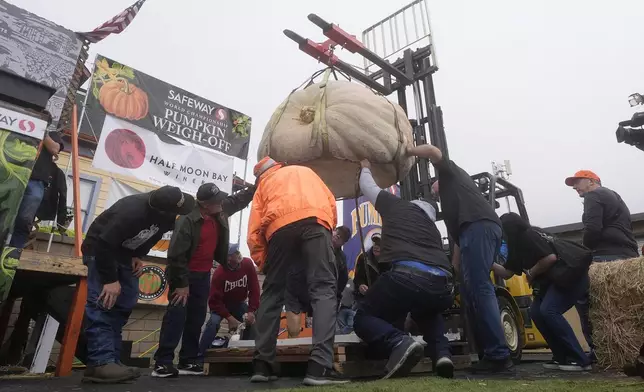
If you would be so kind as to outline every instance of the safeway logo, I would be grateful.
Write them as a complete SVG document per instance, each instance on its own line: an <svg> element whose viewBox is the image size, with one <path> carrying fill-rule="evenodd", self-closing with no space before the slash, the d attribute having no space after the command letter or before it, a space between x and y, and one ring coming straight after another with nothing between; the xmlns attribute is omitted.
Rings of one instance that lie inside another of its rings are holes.
<svg viewBox="0 0 644 392"><path fill-rule="evenodd" d="M32 121L24 119L19 120L19 127L21 131L32 133L35 129L35 123Z"/></svg>
<svg viewBox="0 0 644 392"><path fill-rule="evenodd" d="M32 116L30 114L13 110L0 106L0 129L4 129L13 132L30 136L42 140L44 137L47 126L47 122L38 117Z"/></svg>

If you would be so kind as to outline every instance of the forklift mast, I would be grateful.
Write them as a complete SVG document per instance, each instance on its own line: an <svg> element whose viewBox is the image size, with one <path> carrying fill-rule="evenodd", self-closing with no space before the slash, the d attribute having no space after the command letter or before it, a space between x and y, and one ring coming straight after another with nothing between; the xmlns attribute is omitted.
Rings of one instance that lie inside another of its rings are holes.
<svg viewBox="0 0 644 392"><path fill-rule="evenodd" d="M357 81L385 96L396 94L398 103L408 115L413 128L414 141L416 145L431 143L437 147L448 157L448 151L442 117L442 112L436 101L432 76L438 69L434 52L428 12L427 0L417 0L362 32L362 42L335 24L326 21L314 14L309 14L308 19L321 28L328 40L322 43L317 43L302 37L290 30L283 30L286 36L296 42L302 51L328 66L337 69ZM430 197L431 176L428 159L419 159L412 168L408 176L400 183L401 197L408 200ZM364 70L360 70L356 67L338 58L334 52L337 45L364 58ZM408 86L413 90L413 102L408 102L407 95ZM416 115L409 116L410 103ZM392 63L388 60L396 55L401 56ZM418 48L412 50L412 45Z"/></svg>
<svg viewBox="0 0 644 392"><path fill-rule="evenodd" d="M450 159L443 122L442 110L437 104L432 75L439 70L431 30L427 0L416 0L365 30L361 40L315 14L308 15L308 19L320 28L328 39L320 44L303 37L290 30L284 30L284 34L298 44L300 50L328 66L338 70L384 96L396 94L398 103L407 114L413 129L414 144L419 145L430 143L441 150L445 158ZM407 176L400 184L401 198L408 200L431 197L432 176L428 159L418 159ZM522 216L527 217L521 191L507 181L487 173L482 173L472 177L483 193L493 205L498 205L495 199L513 196ZM364 68L361 69L338 58L334 52L337 45L364 58ZM408 102L407 90L411 86L413 102ZM395 56L399 56L395 61L389 62ZM412 106L414 115L409 114Z"/></svg>

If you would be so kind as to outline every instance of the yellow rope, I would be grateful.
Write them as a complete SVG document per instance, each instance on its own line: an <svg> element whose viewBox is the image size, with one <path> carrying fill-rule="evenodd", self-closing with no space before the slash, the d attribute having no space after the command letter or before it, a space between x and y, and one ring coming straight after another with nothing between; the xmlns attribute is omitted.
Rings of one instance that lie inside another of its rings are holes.
<svg viewBox="0 0 644 392"><path fill-rule="evenodd" d="M144 357L147 354L158 347L158 343L156 344L146 351L138 356L138 358Z"/></svg>
<svg viewBox="0 0 644 392"><path fill-rule="evenodd" d="M138 340L133 342L133 344L140 343L142 341L155 334L155 333L160 331L160 328L158 328L150 333L144 337Z"/></svg>

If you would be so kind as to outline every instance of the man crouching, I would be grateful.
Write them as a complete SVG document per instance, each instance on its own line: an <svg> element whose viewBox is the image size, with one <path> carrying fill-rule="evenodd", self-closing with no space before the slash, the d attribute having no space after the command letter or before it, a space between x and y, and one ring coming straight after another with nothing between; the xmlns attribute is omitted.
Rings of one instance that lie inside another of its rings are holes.
<svg viewBox="0 0 644 392"><path fill-rule="evenodd" d="M382 219L381 261L392 263L391 270L383 274L369 289L358 306L354 321L355 333L378 352L388 353L389 357L383 378L406 376L424 355L423 346L401 330L391 325L409 313L422 332L437 374L442 377L451 378L454 370L445 330L442 313L453 304L453 281L452 266L443 250L441 236L434 222L436 211L430 203L420 200L406 201L378 187L371 174L369 161L363 160L359 184L363 194L375 207Z"/></svg>

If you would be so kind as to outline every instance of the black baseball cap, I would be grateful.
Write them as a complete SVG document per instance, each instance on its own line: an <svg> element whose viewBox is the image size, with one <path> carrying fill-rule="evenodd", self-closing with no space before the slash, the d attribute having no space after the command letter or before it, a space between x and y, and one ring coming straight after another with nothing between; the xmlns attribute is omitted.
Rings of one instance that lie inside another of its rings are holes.
<svg viewBox="0 0 644 392"><path fill-rule="evenodd" d="M200 203L209 204L217 204L222 202L228 197L227 193L222 191L213 183L207 183L200 186L197 192L197 199Z"/></svg>
<svg viewBox="0 0 644 392"><path fill-rule="evenodd" d="M195 203L194 197L189 194L182 192L179 188L171 186L164 186L154 191L151 192L149 202L152 207L164 212L175 213L179 215L185 215L189 213L194 209Z"/></svg>

